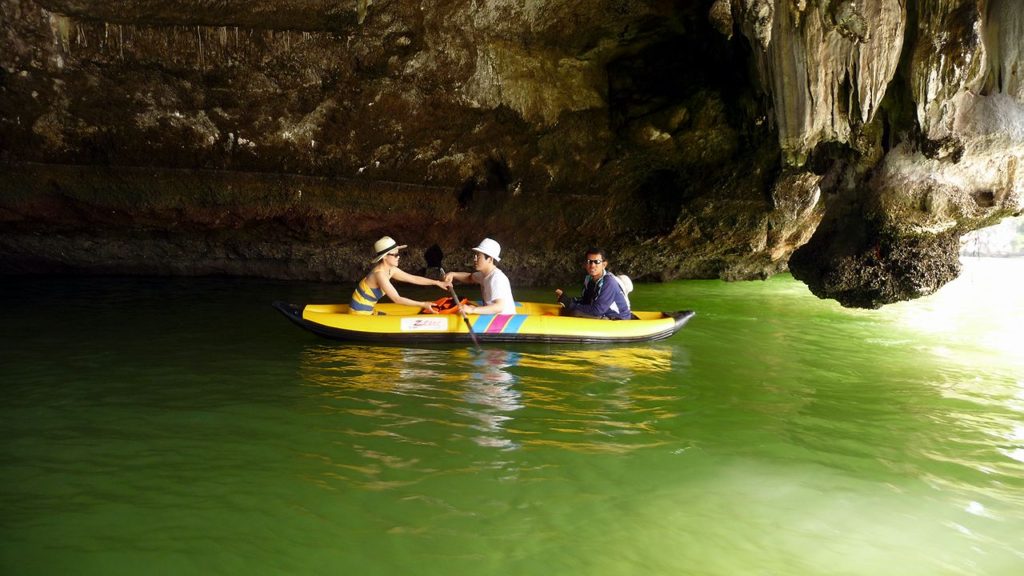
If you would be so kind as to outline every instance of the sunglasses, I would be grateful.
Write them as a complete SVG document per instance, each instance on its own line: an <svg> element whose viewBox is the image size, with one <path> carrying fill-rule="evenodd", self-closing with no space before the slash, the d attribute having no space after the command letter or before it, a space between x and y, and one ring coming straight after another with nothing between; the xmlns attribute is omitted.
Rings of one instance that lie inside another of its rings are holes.
<svg viewBox="0 0 1024 576"><path fill-rule="evenodd" d="M587 259L586 258L585 263L586 264L600 265L603 261L602 259Z"/></svg>

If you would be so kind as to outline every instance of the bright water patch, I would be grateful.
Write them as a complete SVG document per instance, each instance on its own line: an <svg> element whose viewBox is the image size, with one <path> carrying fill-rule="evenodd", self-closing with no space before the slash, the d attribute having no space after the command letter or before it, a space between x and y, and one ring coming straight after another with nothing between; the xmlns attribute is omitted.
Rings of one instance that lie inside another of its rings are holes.
<svg viewBox="0 0 1024 576"><path fill-rule="evenodd" d="M930 298L873 311L849 310L815 298L788 277L738 285L708 281L638 286L632 298L637 309L696 309L699 315L670 341L630 346L488 346L481 354L464 347L412 348L350 345L319 339L294 327L268 306L273 299L322 302L344 300L345 287L227 280L97 279L19 279L4 281L5 320L0 327L0 368L5 401L0 406L0 572L15 574L339 574L989 574L1016 574L1024 559L1024 358L1019 351L1023 269L1017 261L968 261L965 276ZM519 299L549 298L549 291L522 291Z"/></svg>

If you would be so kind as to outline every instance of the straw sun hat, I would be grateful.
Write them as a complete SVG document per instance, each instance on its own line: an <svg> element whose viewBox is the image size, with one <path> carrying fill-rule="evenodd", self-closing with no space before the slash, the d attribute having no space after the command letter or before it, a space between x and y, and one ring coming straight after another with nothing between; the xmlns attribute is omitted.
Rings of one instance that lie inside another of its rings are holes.
<svg viewBox="0 0 1024 576"><path fill-rule="evenodd" d="M408 245L399 245L389 236L383 236L374 243L373 249L375 254L372 262L375 263L383 259L385 255L394 250L404 249Z"/></svg>

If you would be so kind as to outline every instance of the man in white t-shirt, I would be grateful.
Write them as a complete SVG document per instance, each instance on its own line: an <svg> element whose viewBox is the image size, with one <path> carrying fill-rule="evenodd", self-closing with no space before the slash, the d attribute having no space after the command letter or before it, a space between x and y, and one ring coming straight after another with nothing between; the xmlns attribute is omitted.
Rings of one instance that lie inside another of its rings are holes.
<svg viewBox="0 0 1024 576"><path fill-rule="evenodd" d="M473 248L475 272L450 272L445 275L445 282L451 282L455 280L464 283L475 283L481 286L483 306L463 305L463 311L468 314L515 314L515 303L508 277L495 264L500 261L501 247L497 242L489 238L485 238L477 247Z"/></svg>

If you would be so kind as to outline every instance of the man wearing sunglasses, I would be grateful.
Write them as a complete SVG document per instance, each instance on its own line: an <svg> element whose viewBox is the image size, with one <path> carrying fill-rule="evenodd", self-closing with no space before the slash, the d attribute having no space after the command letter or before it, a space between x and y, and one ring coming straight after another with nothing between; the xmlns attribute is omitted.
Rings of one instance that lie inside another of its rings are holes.
<svg viewBox="0 0 1024 576"><path fill-rule="evenodd" d="M603 249L592 247L587 249L583 265L588 275L584 279L582 296L575 298L567 298L560 288L555 290L558 301L564 308L563 315L582 317L624 320L630 319L632 315L626 293L618 278L607 272L608 260Z"/></svg>

